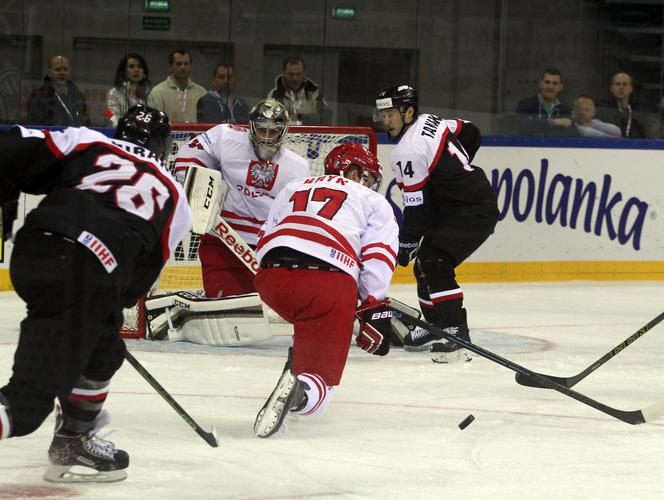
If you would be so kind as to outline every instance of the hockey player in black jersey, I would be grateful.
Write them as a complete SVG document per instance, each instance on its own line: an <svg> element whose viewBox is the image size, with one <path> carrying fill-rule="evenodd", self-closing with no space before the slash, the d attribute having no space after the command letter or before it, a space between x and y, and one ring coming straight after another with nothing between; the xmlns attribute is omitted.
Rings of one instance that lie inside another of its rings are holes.
<svg viewBox="0 0 664 500"><path fill-rule="evenodd" d="M403 223L400 229L398 263L406 267L413 259L419 302L425 319L444 329L448 333L470 340L466 312L463 306L463 292L456 280L455 268L479 248L494 231L498 216L496 196L484 172L469 161L479 147L479 130L473 125L457 139L455 125L435 115L419 113L417 91L408 84L384 89L376 98L376 119L382 122L391 140L398 142L391 154L391 163L397 183L403 194ZM460 358L468 359L456 344L443 340L434 342L435 338L424 330L416 329L405 338L406 346L422 346L431 344L432 360L439 362L447 362ZM463 122L455 121L457 126L463 127Z"/></svg>
<svg viewBox="0 0 664 500"><path fill-rule="evenodd" d="M154 109L136 105L121 119L114 140L88 128L67 128L60 132L32 130L17 126L0 134L0 181L25 193L46 195L37 208L28 213L23 227L17 232L9 266L15 292L27 303L27 315L21 323L12 376L6 386L0 388L0 439L23 436L35 431L52 411L54 399L59 399L55 432L48 454L52 466L44 478L53 481L117 481L125 478L129 455L95 434L108 420L108 413L102 410L112 377L122 364L126 347L119 334L123 307L131 306L147 291L157 277L171 251L191 225L191 212L182 189L160 163L170 145L170 127L166 115ZM75 466L87 467L85 474L76 473Z"/></svg>

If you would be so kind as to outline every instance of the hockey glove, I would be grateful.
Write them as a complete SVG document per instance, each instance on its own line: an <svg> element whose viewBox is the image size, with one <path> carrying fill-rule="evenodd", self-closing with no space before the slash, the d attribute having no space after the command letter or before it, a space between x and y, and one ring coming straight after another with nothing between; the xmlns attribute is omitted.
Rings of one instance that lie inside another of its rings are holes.
<svg viewBox="0 0 664 500"><path fill-rule="evenodd" d="M386 299L379 301L370 296L357 309L355 313L360 325L359 332L356 339L356 344L362 349L371 354L382 356L388 354L390 347L390 319L394 313L389 307L390 300Z"/></svg>
<svg viewBox="0 0 664 500"><path fill-rule="evenodd" d="M405 267L415 258L421 242L421 238L415 239L405 236L399 235L399 249L397 259L399 265Z"/></svg>

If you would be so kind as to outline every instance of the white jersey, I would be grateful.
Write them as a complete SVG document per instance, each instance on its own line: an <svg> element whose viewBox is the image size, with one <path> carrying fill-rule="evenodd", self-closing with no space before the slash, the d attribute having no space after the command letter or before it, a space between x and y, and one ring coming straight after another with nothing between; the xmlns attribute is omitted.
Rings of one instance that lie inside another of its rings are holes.
<svg viewBox="0 0 664 500"><path fill-rule="evenodd" d="M278 247L287 247L329 263L354 277L358 283L359 300L364 300L370 295L379 300L385 298L395 266L398 247L398 226L392 209L384 197L360 184L335 174L292 181L278 195L271 209L257 248L257 257L260 262L269 250Z"/></svg>
<svg viewBox="0 0 664 500"><path fill-rule="evenodd" d="M292 180L306 178L309 174L309 162L284 146L268 165L258 159L251 144L248 129L236 125L220 124L199 135L180 148L175 161L176 177L183 182L188 165L197 165L218 170L229 188L222 206L221 215L228 223L249 245L257 244L260 229L266 219L275 196Z"/></svg>

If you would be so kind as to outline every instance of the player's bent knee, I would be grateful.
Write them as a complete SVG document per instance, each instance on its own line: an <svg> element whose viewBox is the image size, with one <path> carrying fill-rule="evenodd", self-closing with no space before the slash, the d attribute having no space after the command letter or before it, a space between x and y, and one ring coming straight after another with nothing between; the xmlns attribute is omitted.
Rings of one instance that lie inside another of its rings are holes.
<svg viewBox="0 0 664 500"><path fill-rule="evenodd" d="M32 393L27 393L22 391L15 394L9 387L3 388L4 394L0 402L0 433L2 438L24 436L30 434L38 429L46 419L53 409L53 399L44 395L40 395Z"/></svg>

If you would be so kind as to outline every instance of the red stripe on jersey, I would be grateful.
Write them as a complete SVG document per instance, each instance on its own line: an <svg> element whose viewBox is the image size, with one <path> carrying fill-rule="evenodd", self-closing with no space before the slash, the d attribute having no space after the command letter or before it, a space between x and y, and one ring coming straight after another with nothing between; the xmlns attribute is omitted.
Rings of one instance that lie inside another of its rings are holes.
<svg viewBox="0 0 664 500"><path fill-rule="evenodd" d="M447 295L441 297L433 298L432 299L433 304L436 304L442 302L458 299L463 297L463 292Z"/></svg>
<svg viewBox="0 0 664 500"><path fill-rule="evenodd" d="M454 134L455 137L458 137L460 133L461 129L463 125L463 121L459 119L455 119L456 124L456 128Z"/></svg>
<svg viewBox="0 0 664 500"><path fill-rule="evenodd" d="M380 260L386 263L391 270L394 271L395 267L395 263L382 253L375 253L371 254L363 255L362 260L362 262L365 262L369 260L375 259Z"/></svg>
<svg viewBox="0 0 664 500"><path fill-rule="evenodd" d="M1 418L0 421L0 439L2 439L4 435L3 432L3 426Z"/></svg>
<svg viewBox="0 0 664 500"><path fill-rule="evenodd" d="M393 248L388 245L381 243L373 243L368 245L367 245L361 249L361 253L363 253L364 254L366 250L376 247L381 248L385 250L396 259L397 258L397 254L393 249Z"/></svg>
<svg viewBox="0 0 664 500"><path fill-rule="evenodd" d="M49 131L44 130L46 144L48 148L55 157L62 160L65 156L63 152L56 146L53 140Z"/></svg>
<svg viewBox="0 0 664 500"><path fill-rule="evenodd" d="M292 223L301 224L318 227L324 230L337 240L344 249L344 253L350 255L359 264L360 260L352 246L342 234L335 229L316 218L300 215L289 215L282 220L278 225Z"/></svg>
<svg viewBox="0 0 664 500"><path fill-rule="evenodd" d="M273 239L282 236L290 236L313 242L325 246L331 247L337 250L343 254L348 255L344 248L335 240L321 235L317 233L309 232L304 229L282 228L267 236L262 237L256 249L259 250L266 244ZM359 260L352 255L349 256L354 259L355 263L359 266Z"/></svg>
<svg viewBox="0 0 664 500"><path fill-rule="evenodd" d="M222 210L221 215L222 217L242 220L262 225L265 221L250 217L240 215L236 213L226 210Z"/></svg>
<svg viewBox="0 0 664 500"><path fill-rule="evenodd" d="M438 163L439 160L442 153L445 148L446 143L446 139L450 129L446 127L440 142L435 156L428 168L429 174L433 171ZM429 179L429 175L428 174L423 180L416 184L407 186L404 186L403 191L408 192L418 191L422 189Z"/></svg>
<svg viewBox="0 0 664 500"><path fill-rule="evenodd" d="M238 224L236 224L226 221L230 227L237 231L240 231L253 234L258 234L260 230L260 228L256 228L256 227Z"/></svg>
<svg viewBox="0 0 664 500"><path fill-rule="evenodd" d="M177 158L175 161L176 170L183 167L178 167L179 162L180 163L194 163L206 168L210 168L208 166L199 160L195 158Z"/></svg>

